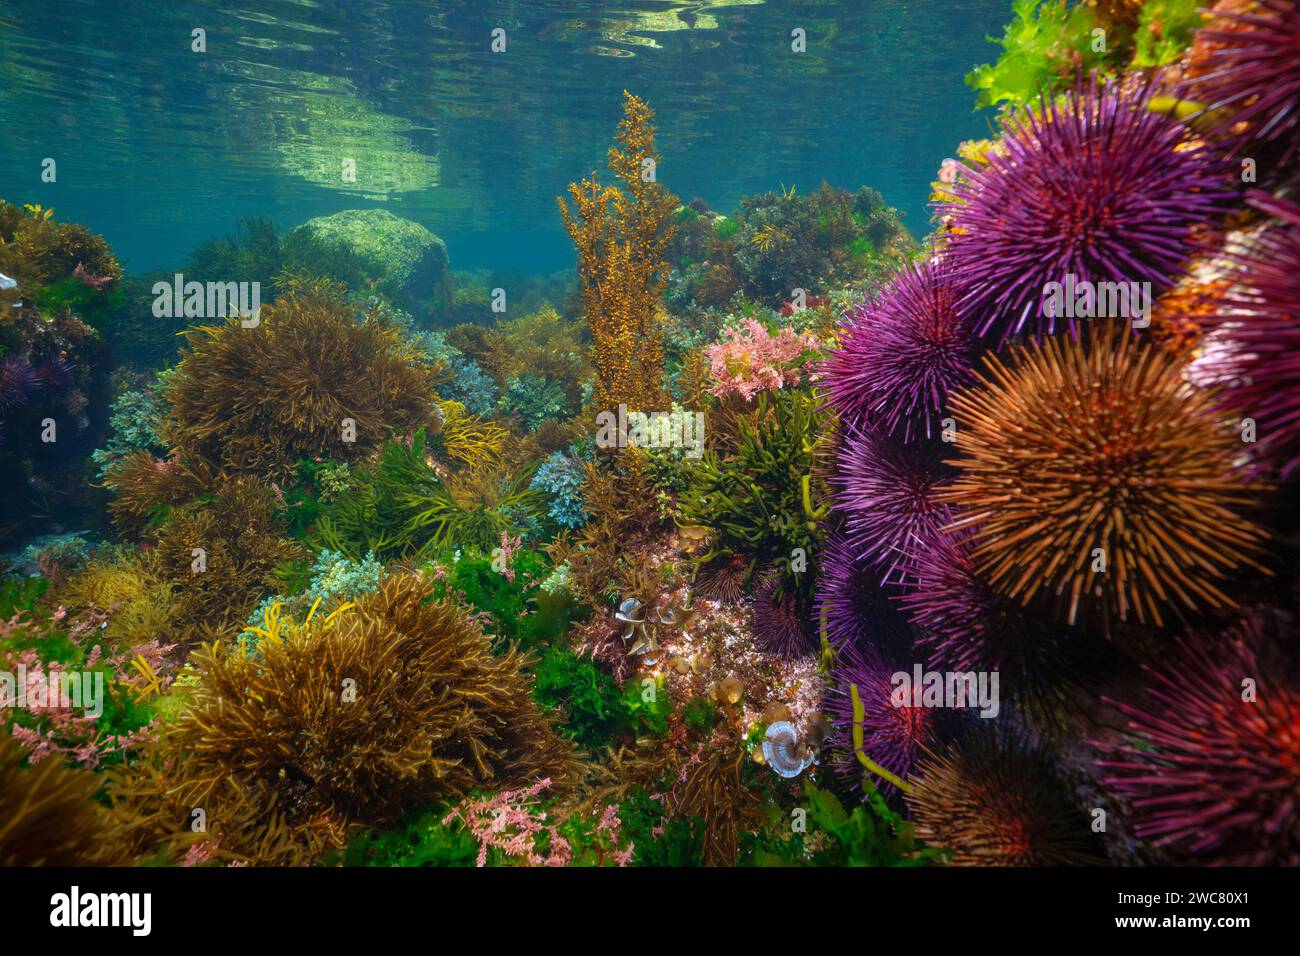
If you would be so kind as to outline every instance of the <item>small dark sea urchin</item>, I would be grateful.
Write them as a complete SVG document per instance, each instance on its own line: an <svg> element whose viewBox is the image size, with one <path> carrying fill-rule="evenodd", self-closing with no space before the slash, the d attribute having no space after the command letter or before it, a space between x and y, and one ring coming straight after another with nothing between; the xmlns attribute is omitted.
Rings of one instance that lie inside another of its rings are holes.
<svg viewBox="0 0 1300 956"><path fill-rule="evenodd" d="M782 587L783 579L779 573L769 571L762 576L754 590L752 613L751 617L753 632L759 643L769 652L782 657L795 657L809 652L812 648L810 615L798 591L790 586Z"/></svg>
<svg viewBox="0 0 1300 956"><path fill-rule="evenodd" d="M952 236L946 253L958 293L957 307L978 333L1001 341L1026 329L1050 333L1064 320L1045 313L1044 300L1048 283L1083 282L1151 283L1155 295L1174 284L1194 250L1193 227L1226 211L1234 195L1227 167L1205 147L1189 145L1186 128L1177 120L1147 108L1149 86L1127 91L1094 78L1078 80L1072 92L1004 120L1001 147L987 153L987 166L965 169L939 211L950 218Z"/></svg>
<svg viewBox="0 0 1300 956"><path fill-rule="evenodd" d="M1079 340L1060 336L1016 351L1010 366L991 355L980 386L953 396L950 403L957 418L958 477L936 496L962 513L948 529L971 528L976 572L995 589L1026 604L1041 592L1064 600L1066 618L1073 624L1085 599L1095 597L1120 619L1163 624L1161 607L1171 603L1186 609L1233 606L1222 586L1229 574L1246 565L1267 573L1255 560L1267 533L1241 514L1252 502L1252 486L1235 466L1243 445L1216 409L1214 394L1186 382L1178 358L1110 324Z"/></svg>
<svg viewBox="0 0 1300 956"><path fill-rule="evenodd" d="M695 582L695 589L702 597L725 604L736 604L743 598L749 573L750 559L740 553L717 557L699 569Z"/></svg>

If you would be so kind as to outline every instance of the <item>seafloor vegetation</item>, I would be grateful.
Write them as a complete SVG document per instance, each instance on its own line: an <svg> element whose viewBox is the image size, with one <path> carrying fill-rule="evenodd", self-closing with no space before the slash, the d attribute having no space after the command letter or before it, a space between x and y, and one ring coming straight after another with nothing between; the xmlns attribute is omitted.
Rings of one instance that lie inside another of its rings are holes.
<svg viewBox="0 0 1300 956"><path fill-rule="evenodd" d="M1224 0L1204 14L1198 0L1017 1L998 59L969 76L981 104L1001 110L989 140L957 144L935 176L932 233L918 242L875 190L781 186L723 214L643 173L657 153L650 105L628 93L604 172L574 182L557 210L578 254L576 275L524 279L453 271L446 246L424 227L378 210L349 210L286 229L252 220L176 263L186 281L260 283L261 313L214 319L200 302L158 315L156 275L126 276L106 239L20 198L1 204L0 385L1 692L29 691L27 706L0 710L0 864L701 865L1300 864L1300 700L1294 487L1300 468L1300 221L1294 162L1300 149L1300 5L1293 0ZM929 684L902 695L895 674L975 674L994 696L955 707ZM102 714L39 698L39 687L68 674L103 682Z"/></svg>

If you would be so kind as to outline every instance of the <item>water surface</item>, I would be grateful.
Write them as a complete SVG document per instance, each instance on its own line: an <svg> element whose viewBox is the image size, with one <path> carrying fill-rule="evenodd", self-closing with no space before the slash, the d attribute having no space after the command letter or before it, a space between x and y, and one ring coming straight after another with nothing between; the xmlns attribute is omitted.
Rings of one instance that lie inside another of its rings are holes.
<svg viewBox="0 0 1300 956"><path fill-rule="evenodd" d="M264 215L285 226L345 208L377 204L428 226L448 241L454 268L485 266L543 271L569 266L573 258L555 211L555 198L569 182L603 165L625 87L647 99L658 113L661 181L685 200L697 196L725 212L743 195L790 186L809 192L824 178L844 188L872 185L904 213L914 234L926 233L928 182L960 139L983 134L989 118L975 114L963 74L995 53L985 36L1000 32L1009 11L1006 0L862 0L830 2L495 0L278 0L241 4L164 0L4 0L0 14L0 196L15 202L39 202L106 235L131 271L173 266L181 253L210 235L227 233L239 216ZM45 156L58 161L56 183L39 179ZM357 161L357 183L343 182L342 159ZM505 30L506 52L491 52L492 30ZM806 30L807 52L790 49L795 28ZM195 28L206 32L206 52L191 51Z"/></svg>

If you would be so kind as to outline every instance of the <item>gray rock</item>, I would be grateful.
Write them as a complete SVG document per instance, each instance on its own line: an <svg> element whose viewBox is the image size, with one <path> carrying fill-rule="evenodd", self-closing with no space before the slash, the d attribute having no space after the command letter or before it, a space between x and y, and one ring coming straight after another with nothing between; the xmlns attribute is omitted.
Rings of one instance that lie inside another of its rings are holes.
<svg viewBox="0 0 1300 956"><path fill-rule="evenodd" d="M291 230L285 239L285 260L288 268L342 279L354 290L361 291L370 281L377 281L381 291L407 307L437 302L444 297L448 273L448 256L445 243L423 225L396 216L382 209L354 209L312 219Z"/></svg>

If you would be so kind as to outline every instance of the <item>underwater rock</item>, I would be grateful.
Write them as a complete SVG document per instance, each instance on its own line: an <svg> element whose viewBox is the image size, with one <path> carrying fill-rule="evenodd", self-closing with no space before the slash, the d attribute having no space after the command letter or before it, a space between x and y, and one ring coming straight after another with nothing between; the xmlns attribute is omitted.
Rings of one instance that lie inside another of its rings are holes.
<svg viewBox="0 0 1300 956"><path fill-rule="evenodd" d="M380 209L354 209L311 219L290 231L285 239L284 256L289 268L332 275L344 279L354 288L364 282L377 281L381 290L404 305L426 302L440 297L448 276L448 256L445 243L425 227Z"/></svg>

